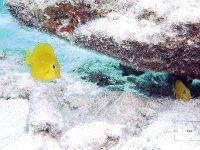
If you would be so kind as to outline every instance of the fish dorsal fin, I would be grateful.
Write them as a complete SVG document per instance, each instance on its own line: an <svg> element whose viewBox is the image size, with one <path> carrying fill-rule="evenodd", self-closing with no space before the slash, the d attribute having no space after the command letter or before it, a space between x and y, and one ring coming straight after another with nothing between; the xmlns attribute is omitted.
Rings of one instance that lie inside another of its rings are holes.
<svg viewBox="0 0 200 150"><path fill-rule="evenodd" d="M188 89L185 85L181 80L178 80L176 81L178 86L182 88L187 88Z"/></svg>
<svg viewBox="0 0 200 150"><path fill-rule="evenodd" d="M33 56L44 55L50 55L54 56L54 52L52 47L48 44L44 43L41 43L39 44L34 48L32 56L33 54Z"/></svg>
<svg viewBox="0 0 200 150"><path fill-rule="evenodd" d="M184 87L185 89L185 86L181 80L177 80L175 84L175 88L177 92L179 92L183 90Z"/></svg>

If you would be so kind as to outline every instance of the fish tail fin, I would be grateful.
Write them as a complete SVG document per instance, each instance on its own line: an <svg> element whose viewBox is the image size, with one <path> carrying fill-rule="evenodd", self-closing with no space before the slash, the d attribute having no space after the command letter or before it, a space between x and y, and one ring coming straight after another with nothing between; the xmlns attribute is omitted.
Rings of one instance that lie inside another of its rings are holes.
<svg viewBox="0 0 200 150"><path fill-rule="evenodd" d="M176 97L176 83L178 82L175 82L172 88L173 95Z"/></svg>
<svg viewBox="0 0 200 150"><path fill-rule="evenodd" d="M173 96L176 97L176 95L175 86L172 87Z"/></svg>
<svg viewBox="0 0 200 150"><path fill-rule="evenodd" d="M173 85L172 88L173 95L175 95L175 89Z"/></svg>
<svg viewBox="0 0 200 150"><path fill-rule="evenodd" d="M31 64L31 58L30 49L28 49L27 48L26 53L25 65L27 65Z"/></svg>

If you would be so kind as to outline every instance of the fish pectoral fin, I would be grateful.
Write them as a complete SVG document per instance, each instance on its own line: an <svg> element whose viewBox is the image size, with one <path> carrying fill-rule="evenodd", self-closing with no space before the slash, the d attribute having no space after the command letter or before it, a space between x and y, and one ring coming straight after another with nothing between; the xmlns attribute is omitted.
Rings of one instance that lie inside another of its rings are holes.
<svg viewBox="0 0 200 150"><path fill-rule="evenodd" d="M174 85L173 84L172 91L174 96L176 97L176 93L175 90L176 90Z"/></svg>
<svg viewBox="0 0 200 150"><path fill-rule="evenodd" d="M43 75L46 76L50 76L50 70L46 70L48 71L45 71Z"/></svg>

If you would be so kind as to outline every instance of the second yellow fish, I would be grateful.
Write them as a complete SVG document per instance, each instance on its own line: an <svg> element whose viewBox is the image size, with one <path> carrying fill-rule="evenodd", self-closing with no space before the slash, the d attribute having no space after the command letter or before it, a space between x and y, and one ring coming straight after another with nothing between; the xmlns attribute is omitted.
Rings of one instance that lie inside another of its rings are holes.
<svg viewBox="0 0 200 150"><path fill-rule="evenodd" d="M173 93L176 98L177 99L185 101L190 101L188 100L192 99L192 97L189 89L185 86L181 80L176 80L176 81L173 87Z"/></svg>
<svg viewBox="0 0 200 150"><path fill-rule="evenodd" d="M41 43L37 45L36 46L34 49L32 54L31 54L29 49L27 49L26 54L26 58L25 63L26 65L30 65L30 68L31 76L36 79L41 80L54 80L52 79L60 78L60 66L54 54L53 48L48 44L44 43Z"/></svg>

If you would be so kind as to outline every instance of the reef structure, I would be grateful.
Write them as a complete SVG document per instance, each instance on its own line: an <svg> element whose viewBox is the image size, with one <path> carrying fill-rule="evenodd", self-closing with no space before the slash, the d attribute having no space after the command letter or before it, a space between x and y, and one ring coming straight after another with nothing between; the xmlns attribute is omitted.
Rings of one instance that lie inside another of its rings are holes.
<svg viewBox="0 0 200 150"><path fill-rule="evenodd" d="M67 1L53 0L46 1L42 0L29 1L31 0L6 0L5 4L10 12L20 23L46 31L64 38L78 45L86 47L95 50L112 57L118 59L124 63L140 70L157 71L165 71L179 76L183 76L189 79L200 79L200 2L196 0L182 0L178 1L168 0L167 2L164 0L156 0L152 1L146 0L70 0Z"/></svg>

